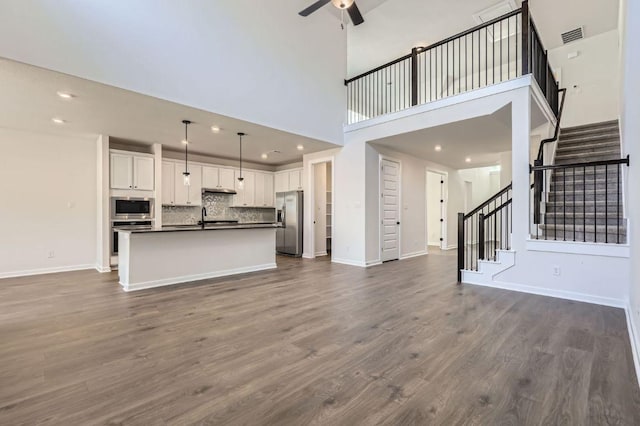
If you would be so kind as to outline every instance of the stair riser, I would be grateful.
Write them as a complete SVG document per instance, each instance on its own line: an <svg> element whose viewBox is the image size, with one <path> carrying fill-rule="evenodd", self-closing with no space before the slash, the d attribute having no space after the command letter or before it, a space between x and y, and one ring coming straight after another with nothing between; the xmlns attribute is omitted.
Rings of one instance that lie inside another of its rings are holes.
<svg viewBox="0 0 640 426"><path fill-rule="evenodd" d="M623 218L617 219L614 216L607 219L603 218L593 218L587 217L583 219L582 215L568 215L564 218L561 214L557 216L545 215L545 224L556 224L560 225L567 224L588 225L586 226L599 225L604 226L604 225L625 227L626 222Z"/></svg>
<svg viewBox="0 0 640 426"><path fill-rule="evenodd" d="M602 204L606 202L610 203L619 204L623 198L614 193L607 194L603 192L594 194L590 192L583 193L581 190L574 193L570 192L563 193L561 190L560 192L554 192L549 194L548 199L551 202L564 203L565 201L578 203L584 200L589 201L596 201Z"/></svg>
<svg viewBox="0 0 640 426"><path fill-rule="evenodd" d="M556 157L555 162L556 165L567 165L571 164L598 161L602 161L615 160L620 159L620 156L616 154L610 155L603 155L596 159L589 156L560 156ZM573 172L569 169L567 169L567 176ZM610 167L609 171L611 172L612 169L615 169L615 165Z"/></svg>
<svg viewBox="0 0 640 426"><path fill-rule="evenodd" d="M581 131L592 130L610 127L618 127L618 120L612 120L608 121L583 125L570 127L561 129L562 132L570 132Z"/></svg>
<svg viewBox="0 0 640 426"><path fill-rule="evenodd" d="M595 141L592 143L598 143L599 141L606 140L619 142L620 138L620 133L616 131L614 132L611 131L607 132L600 132L595 134L589 133L580 134L562 135L558 138L558 146L584 143L584 141Z"/></svg>
<svg viewBox="0 0 640 426"><path fill-rule="evenodd" d="M557 205L546 203L545 208L545 212L552 213L578 214L581 215L585 210L581 204L576 205L578 206L568 205L565 207L559 204ZM615 215L619 214L623 216L623 209L620 204L618 212L618 207L614 204L608 204L606 211L608 214ZM596 207L595 212L605 214L605 209L604 205ZM594 209L593 205L586 205L586 213L593 213Z"/></svg>
<svg viewBox="0 0 640 426"><path fill-rule="evenodd" d="M582 135L595 135L611 133L619 133L619 126L615 125L611 125L607 126L601 126L596 128L571 130L569 129L561 129L560 134L560 138L571 137L576 137Z"/></svg>
<svg viewBox="0 0 640 426"><path fill-rule="evenodd" d="M548 231L545 235L542 231L538 235L540 239L552 240L584 242L613 243L626 244L626 235L622 234L619 237L615 234L609 233L608 237L602 232L597 233L589 232L585 233L576 231L575 238L573 231L564 233L564 232L560 230L554 235L553 231Z"/></svg>
<svg viewBox="0 0 640 426"><path fill-rule="evenodd" d="M550 190L550 192L557 192L561 193L566 190L567 195L572 194L574 191L579 192L593 192L594 188L593 183L586 183L586 187L584 183L577 183L575 184L567 182L566 186L561 180L559 183L552 183ZM596 183L595 188L596 191L601 191L607 189L611 193L617 194L618 190L618 184L616 180L615 182L603 183Z"/></svg>
<svg viewBox="0 0 640 426"><path fill-rule="evenodd" d="M603 144L601 145L597 145L581 146L577 145L574 147L561 147L556 150L556 156L572 154L577 153L588 153L591 155L596 156L600 154L598 153L604 152L617 151L618 145L608 144Z"/></svg>

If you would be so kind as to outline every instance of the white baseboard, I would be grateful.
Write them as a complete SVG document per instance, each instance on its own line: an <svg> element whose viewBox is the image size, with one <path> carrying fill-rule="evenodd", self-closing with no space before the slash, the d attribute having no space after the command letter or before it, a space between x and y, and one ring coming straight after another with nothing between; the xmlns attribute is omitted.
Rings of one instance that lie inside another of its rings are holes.
<svg viewBox="0 0 640 426"><path fill-rule="evenodd" d="M245 273L254 272L272 269L276 269L277 265L273 263L248 267L244 267L202 274L198 274L171 278L127 285L120 282L120 284L123 288L127 292L140 290L177 284L203 280Z"/></svg>
<svg viewBox="0 0 640 426"><path fill-rule="evenodd" d="M472 285L476 285L514 291L569 300L626 309L627 302L622 300L574 292L554 289L544 288L519 284L494 281L490 283L482 282L484 283L463 282L463 284Z"/></svg>
<svg viewBox="0 0 640 426"><path fill-rule="evenodd" d="M96 265L94 264L87 264L85 265L79 265L65 266L49 268L43 268L28 270L16 271L4 272L0 273L0 279L7 278L29 276L48 274L55 273L76 271L83 270L95 269Z"/></svg>
<svg viewBox="0 0 640 426"><path fill-rule="evenodd" d="M403 260L415 257L423 256L428 254L427 250L423 250L421 251L416 252L405 254L406 255L401 255L400 260Z"/></svg>
<svg viewBox="0 0 640 426"><path fill-rule="evenodd" d="M321 252L319 252L315 253L315 257L319 257L326 256L329 254L325 251Z"/></svg>
<svg viewBox="0 0 640 426"><path fill-rule="evenodd" d="M367 262L358 261L343 259L336 258L332 258L331 262L334 263L342 264L352 266L363 267L372 266L365 263Z"/></svg>
<svg viewBox="0 0 640 426"><path fill-rule="evenodd" d="M630 343L632 351L633 358L636 374L637 381L638 381L640 385L640 335L638 334L639 330L636 329L635 324L633 318L633 311L631 306L628 302L625 308L626 317Z"/></svg>
<svg viewBox="0 0 640 426"><path fill-rule="evenodd" d="M450 245L446 247L442 250L452 250L457 249L457 245Z"/></svg>
<svg viewBox="0 0 640 426"><path fill-rule="evenodd" d="M101 267L103 266L96 265L95 268L98 272L103 273L111 272L112 271L111 267Z"/></svg>
<svg viewBox="0 0 640 426"><path fill-rule="evenodd" d="M314 256L311 255L307 253L303 253L301 257L307 259L314 259Z"/></svg>

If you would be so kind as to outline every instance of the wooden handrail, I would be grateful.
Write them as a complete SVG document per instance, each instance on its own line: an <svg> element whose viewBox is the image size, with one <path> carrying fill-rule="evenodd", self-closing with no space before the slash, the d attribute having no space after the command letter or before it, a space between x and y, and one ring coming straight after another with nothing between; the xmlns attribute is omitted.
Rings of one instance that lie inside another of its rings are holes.
<svg viewBox="0 0 640 426"><path fill-rule="evenodd" d="M464 219L466 219L472 216L479 211L486 207L492 202L499 197L508 191L512 189L512 183L511 183L502 189L470 212L466 214L465 213Z"/></svg>

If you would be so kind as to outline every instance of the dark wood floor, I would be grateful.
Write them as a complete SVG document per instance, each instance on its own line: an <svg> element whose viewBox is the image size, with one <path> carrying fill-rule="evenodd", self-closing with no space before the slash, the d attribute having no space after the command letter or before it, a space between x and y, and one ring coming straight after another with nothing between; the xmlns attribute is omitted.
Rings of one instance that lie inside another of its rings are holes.
<svg viewBox="0 0 640 426"><path fill-rule="evenodd" d="M318 261L280 258L278 270L126 294L118 287L115 274L100 274L89 271L0 280L0 425L174 424L290 424L294 425L419 424L570 424L640 424L640 393L634 371L623 310L480 287L455 285L455 256L435 254L365 269Z"/></svg>

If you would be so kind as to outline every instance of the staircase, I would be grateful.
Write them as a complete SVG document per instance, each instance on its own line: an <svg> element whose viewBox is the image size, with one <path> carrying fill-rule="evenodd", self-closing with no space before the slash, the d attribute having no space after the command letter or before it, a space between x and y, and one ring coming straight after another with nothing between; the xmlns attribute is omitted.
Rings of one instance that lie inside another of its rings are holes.
<svg viewBox="0 0 640 426"><path fill-rule="evenodd" d="M559 136L554 165L566 165L567 168L551 170L547 177L550 181L549 190L545 204L544 223L540 227L543 239L611 243L625 243L627 233L622 204L621 169L622 165L616 164L592 166L582 164L608 160L617 160L621 159L619 126L618 120L562 129Z"/></svg>

